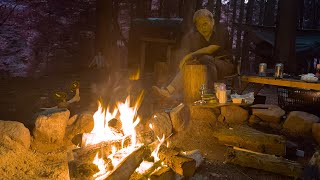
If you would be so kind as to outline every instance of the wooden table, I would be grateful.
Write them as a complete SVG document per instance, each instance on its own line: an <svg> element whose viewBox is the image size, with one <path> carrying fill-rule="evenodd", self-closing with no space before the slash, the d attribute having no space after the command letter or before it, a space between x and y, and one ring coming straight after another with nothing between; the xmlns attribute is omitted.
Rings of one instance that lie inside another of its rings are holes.
<svg viewBox="0 0 320 180"><path fill-rule="evenodd" d="M305 89L316 90L320 91L320 81L314 82L306 82L301 80L291 79L285 79L287 78L280 79L276 79L273 77L268 77L250 76L242 76L241 79L243 85L240 90L240 94L242 94L249 84L252 83L260 84L260 86L254 90L255 95L259 93L259 92L263 87L265 85L269 85L285 87L298 88Z"/></svg>

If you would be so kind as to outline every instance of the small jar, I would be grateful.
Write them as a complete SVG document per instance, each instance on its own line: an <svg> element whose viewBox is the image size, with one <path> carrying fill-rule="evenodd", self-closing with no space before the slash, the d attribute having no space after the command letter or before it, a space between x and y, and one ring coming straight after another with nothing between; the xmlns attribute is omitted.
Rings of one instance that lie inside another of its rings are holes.
<svg viewBox="0 0 320 180"><path fill-rule="evenodd" d="M260 63L259 66L259 71L258 75L261 77L265 77L266 76L267 64L265 63Z"/></svg>
<svg viewBox="0 0 320 180"><path fill-rule="evenodd" d="M283 71L284 67L282 63L277 63L275 66L275 72L274 77L277 78L283 78Z"/></svg>

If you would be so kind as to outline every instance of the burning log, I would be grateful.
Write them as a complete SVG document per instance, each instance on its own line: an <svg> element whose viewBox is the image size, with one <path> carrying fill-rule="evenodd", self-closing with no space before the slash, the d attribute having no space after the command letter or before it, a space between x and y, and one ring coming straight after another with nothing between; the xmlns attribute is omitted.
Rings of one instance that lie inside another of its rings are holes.
<svg viewBox="0 0 320 180"><path fill-rule="evenodd" d="M143 146L133 152L122 161L115 170L110 173L106 179L107 180L125 179L129 179L130 177L143 160L144 157L150 156L151 152L147 146Z"/></svg>
<svg viewBox="0 0 320 180"><path fill-rule="evenodd" d="M150 175L150 180L166 180L175 179L176 175L174 171L169 167L165 166L162 167L158 170L157 170Z"/></svg>
<svg viewBox="0 0 320 180"><path fill-rule="evenodd" d="M122 143L120 140L118 141L106 142L102 142L98 144L93 145L89 145L82 148L74 149L73 152L74 157L79 161L84 162L92 162L95 156L98 152L100 153L102 157L106 157L112 153L112 146L117 147L121 147Z"/></svg>
<svg viewBox="0 0 320 180"><path fill-rule="evenodd" d="M246 126L235 126L237 127L227 129L225 128L220 129L214 132L214 135L219 141L228 146L234 146L248 149L254 151L264 153L281 156L285 156L286 154L286 141L284 137L279 135L267 134Z"/></svg>
<svg viewBox="0 0 320 180"><path fill-rule="evenodd" d="M273 155L265 154L248 150L234 147L233 148L229 148L227 151L226 162L229 163L236 164L241 166L254 168L271 172L279 174L286 176L297 178L301 175L302 170L302 166L299 163L285 159L281 157L277 157Z"/></svg>
<svg viewBox="0 0 320 180"><path fill-rule="evenodd" d="M179 155L179 152L176 151L172 149L170 149L164 146L161 146L158 153L159 155L160 160L164 162L167 165L176 173L185 177L191 177L195 173L196 167L196 162L194 159L186 157Z"/></svg>
<svg viewBox="0 0 320 180"><path fill-rule="evenodd" d="M130 180L144 180L148 179L153 172L157 169L162 166L162 162L160 161L158 161L154 163L153 164L151 167L141 174L137 172L136 172L133 174L132 175L130 178Z"/></svg>

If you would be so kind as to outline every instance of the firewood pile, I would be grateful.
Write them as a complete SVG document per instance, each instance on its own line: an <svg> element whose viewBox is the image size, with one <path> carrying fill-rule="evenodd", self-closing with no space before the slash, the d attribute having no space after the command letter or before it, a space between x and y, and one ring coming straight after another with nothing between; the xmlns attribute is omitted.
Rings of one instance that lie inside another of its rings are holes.
<svg viewBox="0 0 320 180"><path fill-rule="evenodd" d="M183 152L164 145L165 141L170 137L174 130L177 132L183 130L186 125L189 118L189 112L187 108L183 103L179 105L168 113L164 112L155 113L152 117L146 124L148 130L142 131L136 126L139 122L139 118L134 116L135 112L130 110L130 107L126 107L126 117L122 116L121 112L123 105L128 105L127 102L123 104L119 104L119 109L120 115L115 115L118 113L113 113L105 112L102 107L99 107L97 112L93 115L94 119L94 127L91 132L76 135L71 141L79 147L74 149L68 153L69 174L71 179L135 179L176 179L176 177L183 177L188 178L193 176L197 168L203 162L203 158L199 150ZM152 142L143 139L146 134L157 140ZM132 112L132 116L129 120L133 122L128 127L128 115ZM96 142L94 141L102 136L108 139L103 139ZM112 137L105 137L105 132ZM136 111L136 108L131 109Z"/></svg>
<svg viewBox="0 0 320 180"><path fill-rule="evenodd" d="M145 179L173 179L185 177L185 178L192 177L199 166L200 166L204 159L200 151L198 150L183 152L179 152L174 149L168 147L157 141L148 145L144 145L138 148L126 157L124 159L117 167L108 166L106 170L111 172L109 173L101 179L130 179L134 180ZM116 141L111 143L107 142L103 142L96 145L86 146L72 150L69 155L69 171L70 179L79 179L77 178L93 179L93 175L100 171L98 168L93 162L97 153L104 158L105 163L111 163L111 160L106 157L112 153L111 146L121 146L121 142ZM153 152L157 152L157 160L152 156ZM148 167L143 167L145 163L152 165Z"/></svg>

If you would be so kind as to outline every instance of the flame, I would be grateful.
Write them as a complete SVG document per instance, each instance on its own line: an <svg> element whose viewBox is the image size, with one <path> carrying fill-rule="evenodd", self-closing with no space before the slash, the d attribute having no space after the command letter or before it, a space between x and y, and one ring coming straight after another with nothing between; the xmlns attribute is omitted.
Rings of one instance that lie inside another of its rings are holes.
<svg viewBox="0 0 320 180"><path fill-rule="evenodd" d="M106 167L105 163L103 159L98 157L98 153L97 153L94 159L93 164L97 165L99 170L99 172L93 175L93 177L97 177L102 175L106 173Z"/></svg>
<svg viewBox="0 0 320 180"><path fill-rule="evenodd" d="M159 156L158 155L159 150L162 144L164 143L165 139L165 135L162 135L164 136L160 139L157 135L158 142L159 140L159 144L158 144L156 149L151 153L151 156L155 157L154 158L154 162L156 162L160 160Z"/></svg>
<svg viewBox="0 0 320 180"><path fill-rule="evenodd" d="M113 141L121 142L122 146L120 147L112 146L111 149L112 153L108 155L108 161L107 166L105 161L101 158L98 158L98 153L92 162L97 165L100 171L93 176L94 178L99 179L104 179L110 172L106 170L109 169L109 163L111 163L112 168L117 166L124 158L130 154L137 148L142 145L137 143L135 127L139 124L140 120L137 114L137 112L141 104L142 100L144 96L144 91L142 91L135 102L134 106L131 106L130 101L130 96L127 97L124 103L119 101L116 108L112 111L110 111L110 108L105 109L102 107L102 103L98 102L98 110L93 114L94 122L94 126L93 130L89 133L85 133L83 136L84 146L98 144L102 142L115 142ZM108 126L110 120L111 120L117 117L121 122L122 127L121 131L112 128ZM125 148L125 140L129 140Z"/></svg>
<svg viewBox="0 0 320 180"><path fill-rule="evenodd" d="M140 78L140 73L141 75L140 68L137 68L134 72L133 71L129 77L129 80L139 80Z"/></svg>

